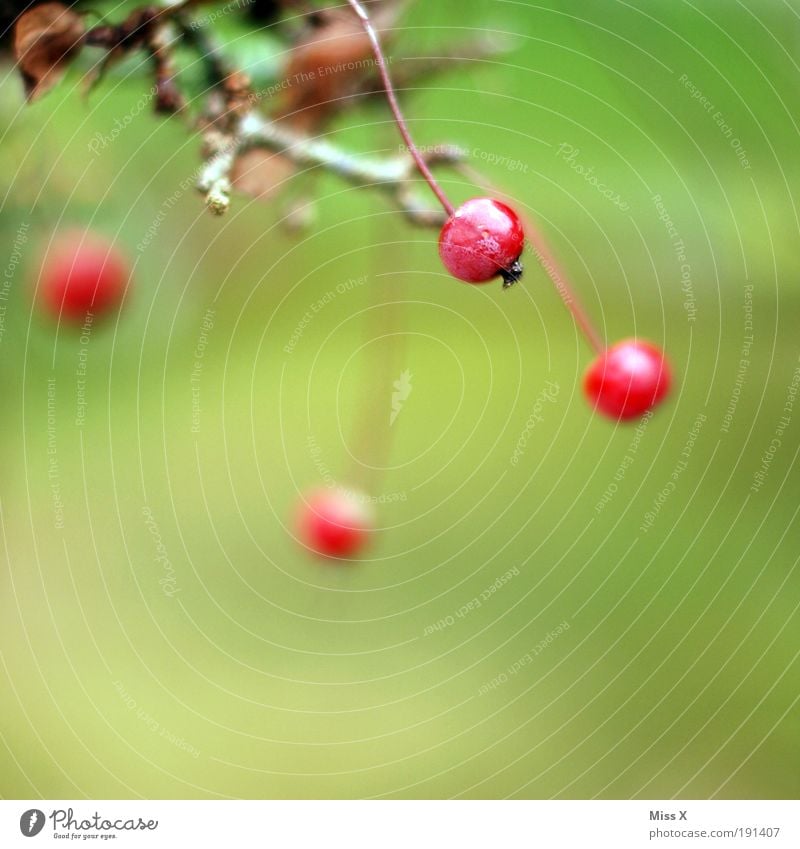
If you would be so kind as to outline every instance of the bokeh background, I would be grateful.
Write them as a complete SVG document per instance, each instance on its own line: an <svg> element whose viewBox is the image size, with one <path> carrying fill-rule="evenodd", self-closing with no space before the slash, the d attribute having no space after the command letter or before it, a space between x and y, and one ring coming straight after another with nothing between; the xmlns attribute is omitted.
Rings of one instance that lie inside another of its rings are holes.
<svg viewBox="0 0 800 849"><path fill-rule="evenodd" d="M238 797L796 798L800 790L800 670L798 314L800 3L775 0L412 3L391 48L395 67L487 30L505 52L455 67L401 94L419 143L455 142L470 150L470 163L540 223L607 340L639 335L666 347L677 379L672 397L650 420L619 427L593 414L581 396L581 376L592 356L549 280L529 256L525 282L511 290L459 285L438 264L435 231L411 228L384 196L316 171L290 182L317 197L316 218L304 233L286 233L284 198L264 203L239 195L225 218L210 217L190 183L199 163L197 139L180 119L163 120L138 104L151 85L133 62L119 66L87 100L75 69L54 92L30 107L8 60L0 84L0 217L3 274L0 312L2 588L0 592L0 793L7 798ZM135 264L125 308L84 337L34 306L39 259L54 231L90 227L112 238ZM317 561L293 539L292 514L304 490L335 483L368 491L381 529L361 562L341 565ZM399 141L385 108L355 104L325 132L354 153L395 155ZM264 78L279 79L286 48L271 32L253 35L234 12L218 28ZM477 193L464 177L442 172L443 183L457 200ZM392 393L405 370L411 387L392 425ZM90 143L119 122L126 126L99 152ZM85 363L85 417L78 414L78 369Z"/></svg>

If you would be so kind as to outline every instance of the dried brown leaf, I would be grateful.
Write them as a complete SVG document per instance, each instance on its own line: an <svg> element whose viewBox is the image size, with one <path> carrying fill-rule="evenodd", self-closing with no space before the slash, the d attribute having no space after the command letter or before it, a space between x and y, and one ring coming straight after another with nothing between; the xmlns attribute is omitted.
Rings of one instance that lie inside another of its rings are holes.
<svg viewBox="0 0 800 849"><path fill-rule="evenodd" d="M61 78L70 59L82 45L85 32L82 18L72 10L58 2L48 2L36 6L23 13L17 20L14 31L14 53L23 78L28 99L35 100L51 89Z"/></svg>
<svg viewBox="0 0 800 849"><path fill-rule="evenodd" d="M232 182L234 187L244 194L259 200L269 200L286 187L287 182L296 169L294 164L284 156L259 149L252 149L241 154L237 157L232 173Z"/></svg>
<svg viewBox="0 0 800 849"><path fill-rule="evenodd" d="M314 25L301 36L291 53L285 70L282 101L278 116L287 118L294 127L309 131L316 128L343 106L344 101L362 87L364 80L375 74L376 66L370 42L358 19L350 7L319 10L314 17ZM373 23L378 29L391 26L398 16L404 4L404 0L384 0L373 9Z"/></svg>

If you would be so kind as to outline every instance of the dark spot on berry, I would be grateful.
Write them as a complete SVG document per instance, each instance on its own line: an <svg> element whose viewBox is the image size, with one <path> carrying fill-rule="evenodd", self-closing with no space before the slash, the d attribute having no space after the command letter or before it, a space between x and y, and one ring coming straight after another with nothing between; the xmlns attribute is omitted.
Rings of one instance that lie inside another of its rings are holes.
<svg viewBox="0 0 800 849"><path fill-rule="evenodd" d="M503 289L508 289L520 280L523 274L523 267L518 258L508 269L501 269L500 274L503 280Z"/></svg>

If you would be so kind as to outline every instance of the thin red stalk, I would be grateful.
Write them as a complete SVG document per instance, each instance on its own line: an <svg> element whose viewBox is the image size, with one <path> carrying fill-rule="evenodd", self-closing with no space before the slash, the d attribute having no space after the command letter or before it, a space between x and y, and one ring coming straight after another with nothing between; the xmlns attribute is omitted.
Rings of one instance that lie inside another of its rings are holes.
<svg viewBox="0 0 800 849"><path fill-rule="evenodd" d="M539 263L552 282L565 305L572 314L575 321L589 344L597 354L604 352L606 347L601 336L579 299L566 273L551 250L547 241L528 216L520 215L525 233L526 244L530 245ZM488 180L472 168L462 163L459 168L468 178L488 191L499 193L496 187Z"/></svg>
<svg viewBox="0 0 800 849"><path fill-rule="evenodd" d="M526 216L522 217L526 238L541 265L553 283L564 303L573 315L575 321L591 346L598 354L603 352L605 348L602 338L574 291L565 272L552 252L545 238Z"/></svg>
<svg viewBox="0 0 800 849"><path fill-rule="evenodd" d="M572 314L577 325L595 352L601 353L606 349L602 338L578 298L566 275L542 234L533 225L531 221L523 217L526 238L543 268L555 286L562 300ZM436 180L414 143L398 103L378 36L365 9L358 0L346 0L358 16L371 43L387 98L401 134L420 172L449 216L454 214L454 207ZM484 179L473 174L473 182L492 188Z"/></svg>
<svg viewBox="0 0 800 849"><path fill-rule="evenodd" d="M346 0L358 16L371 44L389 105L404 141L420 172L449 216L453 215L455 209L445 193L436 180L427 164L414 143L398 102L378 36L365 9L358 0Z"/></svg>

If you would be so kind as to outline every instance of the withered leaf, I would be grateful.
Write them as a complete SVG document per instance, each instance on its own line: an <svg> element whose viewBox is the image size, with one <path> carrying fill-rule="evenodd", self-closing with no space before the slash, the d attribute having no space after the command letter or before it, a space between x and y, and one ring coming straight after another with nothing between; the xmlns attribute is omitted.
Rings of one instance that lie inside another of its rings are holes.
<svg viewBox="0 0 800 849"><path fill-rule="evenodd" d="M62 77L71 58L82 45L85 31L82 18L69 8L58 2L47 2L36 6L23 13L17 20L14 31L14 54L23 77L28 100L35 100L51 89Z"/></svg>
<svg viewBox="0 0 800 849"><path fill-rule="evenodd" d="M309 131L315 129L343 107L345 99L354 94L362 85L364 79L375 74L376 67L370 42L358 18L349 7L319 10L314 16L314 25L304 32L291 51L284 73L281 107L277 117L284 117L294 128ZM405 0L384 0L370 9L374 25L377 29L390 28L399 16Z"/></svg>
<svg viewBox="0 0 800 849"><path fill-rule="evenodd" d="M284 156L259 149L252 149L241 154L237 157L232 173L232 183L237 190L253 198L264 201L273 197L286 187L287 182L295 170L294 164Z"/></svg>

